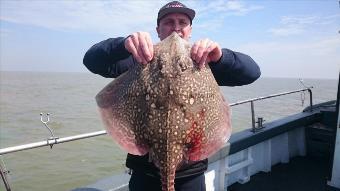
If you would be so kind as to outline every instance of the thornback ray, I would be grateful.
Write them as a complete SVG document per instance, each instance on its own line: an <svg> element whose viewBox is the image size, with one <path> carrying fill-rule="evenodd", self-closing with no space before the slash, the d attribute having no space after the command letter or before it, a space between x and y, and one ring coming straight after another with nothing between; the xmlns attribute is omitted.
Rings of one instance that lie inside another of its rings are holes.
<svg viewBox="0 0 340 191"><path fill-rule="evenodd" d="M231 132L230 107L223 97L208 65L200 70L190 57L191 45L176 33L174 33L154 46L154 59L146 65L136 64L125 73L111 82L97 94L96 99L102 119L109 135L126 151L135 155L144 155L148 153L152 162L160 169L162 187L162 191L174 191L174 181L176 169L185 161L198 161L209 157L221 148L229 139Z"/></svg>

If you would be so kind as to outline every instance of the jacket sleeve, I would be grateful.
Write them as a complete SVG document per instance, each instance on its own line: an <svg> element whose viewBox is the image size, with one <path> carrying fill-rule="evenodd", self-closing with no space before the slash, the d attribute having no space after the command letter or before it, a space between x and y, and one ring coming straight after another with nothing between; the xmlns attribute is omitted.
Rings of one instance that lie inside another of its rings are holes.
<svg viewBox="0 0 340 191"><path fill-rule="evenodd" d="M116 38L111 38L100 42L92 46L85 54L83 61L84 65L92 72L100 75L104 77L113 78L117 77L121 74L128 70L134 63L131 54L126 50L124 46L124 42L125 38L121 37Z"/></svg>
<svg viewBox="0 0 340 191"><path fill-rule="evenodd" d="M210 67L215 78L219 86L238 86L250 84L260 77L261 73L259 66L255 62L251 57L242 53L232 51L228 49L222 49L222 55L221 59L217 62L209 63Z"/></svg>

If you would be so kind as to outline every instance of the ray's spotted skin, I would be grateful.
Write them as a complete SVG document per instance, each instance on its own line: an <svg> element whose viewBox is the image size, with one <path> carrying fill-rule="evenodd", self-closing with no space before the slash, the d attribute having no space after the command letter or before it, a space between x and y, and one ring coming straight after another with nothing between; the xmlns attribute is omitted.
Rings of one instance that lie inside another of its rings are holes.
<svg viewBox="0 0 340 191"><path fill-rule="evenodd" d="M118 144L129 153L137 155L143 155L149 152L151 161L160 169L162 186L162 191L174 191L174 184L175 172L182 162L203 160L213 154L221 148L229 138L231 133L231 128L229 107L222 95L208 65L200 69L190 58L191 45L176 33L174 33L155 46L155 55L151 63L144 65L138 64L106 86L96 97L97 102L103 120L108 132Z"/></svg>

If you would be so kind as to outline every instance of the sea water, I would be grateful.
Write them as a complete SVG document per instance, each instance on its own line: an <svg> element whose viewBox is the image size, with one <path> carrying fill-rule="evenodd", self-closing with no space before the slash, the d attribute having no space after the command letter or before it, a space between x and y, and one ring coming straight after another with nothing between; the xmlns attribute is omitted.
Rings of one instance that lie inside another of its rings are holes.
<svg viewBox="0 0 340 191"><path fill-rule="evenodd" d="M0 72L0 148L47 140L51 136L49 132L40 121L40 113L50 113L50 119L49 126L57 137L63 137L103 130L104 128L97 109L94 97L102 88L112 80L88 73L54 73L32 72ZM10 172L8 177L12 190L19 191L50 191L69 190L91 184L102 178L116 174L122 173L126 170L124 165L126 153L117 146L107 134L102 136L55 145L51 148L45 147L7 154L0 156L0 160ZM266 95L303 88L298 79L272 78L261 78L253 84L239 87L221 87L221 91L229 103ZM299 112L309 104L309 96L307 92L304 94L300 93L259 101L254 103L256 117L263 117L267 122L273 120ZM313 102L318 103L336 99L337 80L313 79L304 79L305 86L313 86ZM237 132L251 127L251 120L250 103L232 107L232 116L233 132ZM0 190L5 190L1 180Z"/></svg>

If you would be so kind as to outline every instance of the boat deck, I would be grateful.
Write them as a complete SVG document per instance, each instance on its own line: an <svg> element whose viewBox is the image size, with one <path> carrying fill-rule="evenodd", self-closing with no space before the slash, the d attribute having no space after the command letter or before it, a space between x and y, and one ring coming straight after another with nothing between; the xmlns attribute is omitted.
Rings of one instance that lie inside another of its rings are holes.
<svg viewBox="0 0 340 191"><path fill-rule="evenodd" d="M250 181L244 184L236 183L228 187L228 191L252 191L256 190L263 191L288 191L322 191L327 190L326 183L329 161L326 157L321 158L319 157L296 157L291 159L289 163L285 164L280 164L273 166L271 171L267 173L261 172L251 177Z"/></svg>

